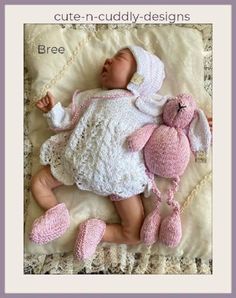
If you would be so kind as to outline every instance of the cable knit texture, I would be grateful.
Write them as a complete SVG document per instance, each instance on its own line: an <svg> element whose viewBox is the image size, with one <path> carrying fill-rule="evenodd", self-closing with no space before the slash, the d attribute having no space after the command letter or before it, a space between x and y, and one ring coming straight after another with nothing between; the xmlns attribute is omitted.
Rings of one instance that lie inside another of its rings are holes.
<svg viewBox="0 0 236 298"><path fill-rule="evenodd" d="M70 218L68 210L65 204L61 203L52 208L48 209L44 214L34 221L32 228L32 230L29 236L30 240L38 244L45 244L53 240L58 238L64 234L68 228L70 224Z"/></svg>
<svg viewBox="0 0 236 298"><path fill-rule="evenodd" d="M79 231L76 240L74 250L74 255L76 259L80 260L84 260L89 258L95 253L97 246L100 242L105 232L106 226L105 222L101 220L97 219L89 219L79 225Z"/></svg>
<svg viewBox="0 0 236 298"><path fill-rule="evenodd" d="M80 119L73 131L59 133L53 136L44 143L41 148L40 158L42 165L50 164L52 173L58 180L67 185L71 185L75 183L80 189L85 190L92 191L100 195L106 196L111 194L126 198L144 191L150 183L149 179L147 175L142 152L136 152L132 153L127 149L126 138L137 129L149 123L155 123L157 120L153 116L145 114L134 106L135 97L128 90L114 90L106 91L99 89L90 97L91 103ZM79 99L83 102L83 97L88 98L83 92ZM49 125L56 118L50 119Z"/></svg>

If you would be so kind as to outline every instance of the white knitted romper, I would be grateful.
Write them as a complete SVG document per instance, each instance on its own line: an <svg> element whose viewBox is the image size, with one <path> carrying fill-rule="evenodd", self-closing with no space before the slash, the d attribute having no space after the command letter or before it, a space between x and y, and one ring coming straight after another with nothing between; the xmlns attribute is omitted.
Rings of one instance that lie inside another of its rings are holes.
<svg viewBox="0 0 236 298"><path fill-rule="evenodd" d="M142 127L146 124L155 122L155 118L142 112L134 105L135 97L129 92L125 90L114 90L106 91L99 89L80 93L76 98L76 103L78 107L84 99L92 98L92 101L77 123L72 131L59 133L51 137L41 146L40 159L43 165L49 164L54 177L65 185L71 185L75 183L79 189L84 190L92 191L100 195L108 196L112 194L120 197L127 198L135 194L141 193L151 186L146 173L142 152L129 152L126 146L126 138L138 128ZM69 109L65 109L58 103L46 116L51 127L63 127L68 122L71 117ZM61 122L58 120L57 113L64 113Z"/></svg>

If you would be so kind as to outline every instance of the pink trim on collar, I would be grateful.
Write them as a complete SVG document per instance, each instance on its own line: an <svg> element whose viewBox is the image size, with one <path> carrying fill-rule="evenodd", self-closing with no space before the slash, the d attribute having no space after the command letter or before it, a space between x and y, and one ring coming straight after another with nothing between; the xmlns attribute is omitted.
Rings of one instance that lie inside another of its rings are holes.
<svg viewBox="0 0 236 298"><path fill-rule="evenodd" d="M78 121L81 117L82 115L89 106L92 103L96 100L102 99L106 99L111 100L119 98L124 95L129 96L133 96L133 95L130 91L122 89L117 89L113 90L101 91L109 94L101 96L95 96L88 99L82 104L81 105L77 107L75 103L75 99L78 94L83 92L77 89L74 93L72 99L72 119L70 125L64 128L53 128L50 130L57 132L72 130L75 126Z"/></svg>
<svg viewBox="0 0 236 298"><path fill-rule="evenodd" d="M127 96L129 97L134 96L129 90L121 89L115 89L111 90L103 90L102 93L106 93L105 95L101 95L93 96L92 99L116 99L121 97L122 96Z"/></svg>

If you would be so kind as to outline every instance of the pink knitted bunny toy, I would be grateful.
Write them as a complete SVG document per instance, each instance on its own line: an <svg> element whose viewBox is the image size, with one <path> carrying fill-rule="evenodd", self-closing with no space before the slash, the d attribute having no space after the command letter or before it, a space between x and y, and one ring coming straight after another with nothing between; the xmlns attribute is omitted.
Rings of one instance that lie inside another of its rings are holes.
<svg viewBox="0 0 236 298"><path fill-rule="evenodd" d="M174 200L174 194L178 189L180 177L184 172L190 159L190 155L191 151L195 153L207 151L211 141L211 135L209 125L204 113L200 109L196 109L196 104L192 97L185 94L181 94L174 98L168 100L164 106L163 111L163 124L159 126L151 124L143 127L134 132L128 139L128 146L131 151L138 151L143 149L144 158L148 173L151 178L156 201L154 210L146 217L141 230L141 238L144 243L148 244L152 244L156 242L158 238L164 244L170 247L174 247L178 245L182 236L182 232L180 216L180 207L178 202ZM166 202L172 208L173 212L161 221L160 212L160 204L163 197L157 187L154 180L154 175L172 179L171 185L167 191L167 197Z"/></svg>

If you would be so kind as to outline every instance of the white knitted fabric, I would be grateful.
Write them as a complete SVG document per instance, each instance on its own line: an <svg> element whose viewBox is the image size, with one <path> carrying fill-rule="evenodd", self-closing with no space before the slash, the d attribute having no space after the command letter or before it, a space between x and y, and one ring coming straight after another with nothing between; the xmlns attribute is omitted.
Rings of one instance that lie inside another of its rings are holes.
<svg viewBox="0 0 236 298"><path fill-rule="evenodd" d="M159 94L153 94L155 95L144 97L138 97L135 102L135 106L142 112L152 116L157 117L161 114L160 113L162 110L165 103L170 96L168 95L163 96Z"/></svg>
<svg viewBox="0 0 236 298"><path fill-rule="evenodd" d="M203 151L207 153L210 146L211 140L211 133L209 129L209 125L205 115L203 111L201 109L197 109L196 114L196 116L191 123L189 129L189 135L188 135L191 145L191 150L194 152Z"/></svg>
<svg viewBox="0 0 236 298"><path fill-rule="evenodd" d="M92 102L82 116L72 132L70 131L57 134L49 139L42 145L40 155L41 163L45 165L50 164L52 173L58 180L67 185L73 185L75 182L79 189L92 191L100 195L109 195L114 194L125 198L135 194L142 193L145 189L150 187L141 152L129 152L126 147L126 139L132 132L148 123L156 122L157 118L146 114L137 109L134 104L136 97L126 90L114 90L106 91L99 89L90 91L86 91L76 96L75 101L78 106L82 103L84 98L92 98ZM69 108L65 109L58 103L47 115L48 121L51 126L55 128L66 127L71 118L71 111Z"/></svg>
<svg viewBox="0 0 236 298"><path fill-rule="evenodd" d="M131 51L136 61L137 65L137 69L130 82L126 88L131 91L134 95L137 95L141 97L155 94L159 91L162 85L163 81L165 77L164 65L162 61L158 57L138 46L128 46L127 48Z"/></svg>

